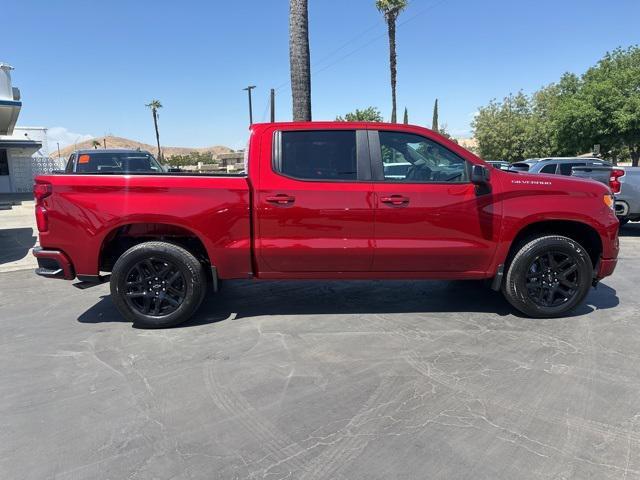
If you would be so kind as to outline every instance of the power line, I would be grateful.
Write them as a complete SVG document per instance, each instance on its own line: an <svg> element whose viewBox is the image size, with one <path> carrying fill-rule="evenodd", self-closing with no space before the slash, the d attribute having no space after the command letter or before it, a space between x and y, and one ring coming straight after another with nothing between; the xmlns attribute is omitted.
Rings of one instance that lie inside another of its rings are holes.
<svg viewBox="0 0 640 480"><path fill-rule="evenodd" d="M387 36L387 32L385 32L375 37L368 42L355 49L341 57L335 61L324 67L320 69L315 72L316 74L325 71L343 60L356 53L382 38ZM397 29L421 15L445 2L447 0L439 0L425 9L417 13L413 16L409 18L404 21L397 24L396 29Z"/></svg>
<svg viewBox="0 0 640 480"><path fill-rule="evenodd" d="M377 24L366 29L334 50L324 57L318 62L311 66L312 74L317 74L325 71L340 62L363 49L387 35L387 31L382 33L373 38L369 41L353 50L334 61L314 72L313 69L325 61L339 51L343 49L351 43L360 38L366 33L379 26L380 23ZM397 24L396 29L414 20L418 17L448 1L446 0L438 0L424 9L418 12L412 16ZM289 85L291 81L287 81L275 88L276 91Z"/></svg>
<svg viewBox="0 0 640 480"><path fill-rule="evenodd" d="M266 122L267 114L269 109L270 99L267 99L263 113L261 117L261 122Z"/></svg>
<svg viewBox="0 0 640 480"><path fill-rule="evenodd" d="M365 34L381 25L381 22L377 22L375 24L362 31L358 34L345 42L335 49L330 52L312 65L312 69L317 67L329 59L335 54L357 40L365 35ZM284 87L290 83L290 81L287 81L275 88L277 90Z"/></svg>

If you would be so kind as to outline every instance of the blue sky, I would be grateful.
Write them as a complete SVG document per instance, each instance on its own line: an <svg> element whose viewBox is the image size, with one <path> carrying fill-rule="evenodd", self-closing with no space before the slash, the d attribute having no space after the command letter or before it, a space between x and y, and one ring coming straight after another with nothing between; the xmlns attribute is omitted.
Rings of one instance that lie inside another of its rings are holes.
<svg viewBox="0 0 640 480"><path fill-rule="evenodd" d="M226 145L237 148L245 144L248 119L245 85L254 84L254 120L268 120L268 95L270 87L280 87L277 92L277 120L291 119L291 106L288 65L288 0L203 1L117 0L108 2L64 0L24 0L7 2L3 8L3 39L0 60L14 65L13 84L21 89L24 103L19 124L52 127L52 140L71 144L78 136L113 134L152 143L154 138L151 114L143 105L155 97L164 103L160 118L161 139L164 145L189 146ZM583 72L610 49L640 43L640 0L410 0L410 6L398 20L398 111L408 107L410 122L430 126L434 98L440 99L440 119L455 136L468 136L473 112L493 98L500 98L522 89L527 93L556 80L564 71ZM356 108L378 106L388 120L390 113L387 30L372 0L309 0L313 115L315 120L332 119Z"/></svg>

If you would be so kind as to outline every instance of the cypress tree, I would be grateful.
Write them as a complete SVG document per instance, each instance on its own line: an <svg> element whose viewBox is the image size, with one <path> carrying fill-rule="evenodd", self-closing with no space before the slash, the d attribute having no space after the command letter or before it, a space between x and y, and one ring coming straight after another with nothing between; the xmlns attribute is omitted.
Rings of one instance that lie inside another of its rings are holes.
<svg viewBox="0 0 640 480"><path fill-rule="evenodd" d="M438 117L438 99L435 100L435 101L433 113L432 127L432 131L439 132Z"/></svg>

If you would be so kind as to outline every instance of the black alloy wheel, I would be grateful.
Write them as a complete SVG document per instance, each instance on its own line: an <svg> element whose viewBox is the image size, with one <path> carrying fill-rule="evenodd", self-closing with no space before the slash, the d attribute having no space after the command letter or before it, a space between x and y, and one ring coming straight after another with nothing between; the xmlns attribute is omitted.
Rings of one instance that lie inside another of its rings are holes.
<svg viewBox="0 0 640 480"><path fill-rule="evenodd" d="M204 299L207 289L207 278L204 265L189 251L181 246L161 241L149 241L135 245L122 254L114 265L110 281L112 300L122 315L139 327L150 328L160 328L174 326L187 321L196 311Z"/></svg>
<svg viewBox="0 0 640 480"><path fill-rule="evenodd" d="M577 307L585 298L591 286L594 277L593 264L588 251L574 239L559 235L546 235L532 238L515 246L512 258L508 258L505 268L505 274L502 284L502 291L509 303L525 315L536 318L554 318L564 316Z"/></svg>
<svg viewBox="0 0 640 480"><path fill-rule="evenodd" d="M166 316L177 310L184 301L186 294L186 282L183 274L177 266L168 260L151 257L137 262L129 271L126 278L126 287L125 296L128 304L134 309L145 315L160 316Z"/></svg>
<svg viewBox="0 0 640 480"><path fill-rule="evenodd" d="M580 280L578 264L575 258L565 253L557 251L550 251L545 254L537 256L530 264L527 273L527 289L529 298L535 303L543 307L555 307L570 301L577 294Z"/></svg>

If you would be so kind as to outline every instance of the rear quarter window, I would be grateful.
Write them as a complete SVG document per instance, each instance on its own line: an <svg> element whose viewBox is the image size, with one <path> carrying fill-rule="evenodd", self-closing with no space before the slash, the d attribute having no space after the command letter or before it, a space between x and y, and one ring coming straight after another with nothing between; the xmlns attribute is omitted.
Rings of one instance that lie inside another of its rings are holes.
<svg viewBox="0 0 640 480"><path fill-rule="evenodd" d="M283 131L279 133L281 137L279 162L276 166L276 171L290 177L307 180L346 181L357 181L357 161L356 130L315 130L313 131Z"/></svg>

